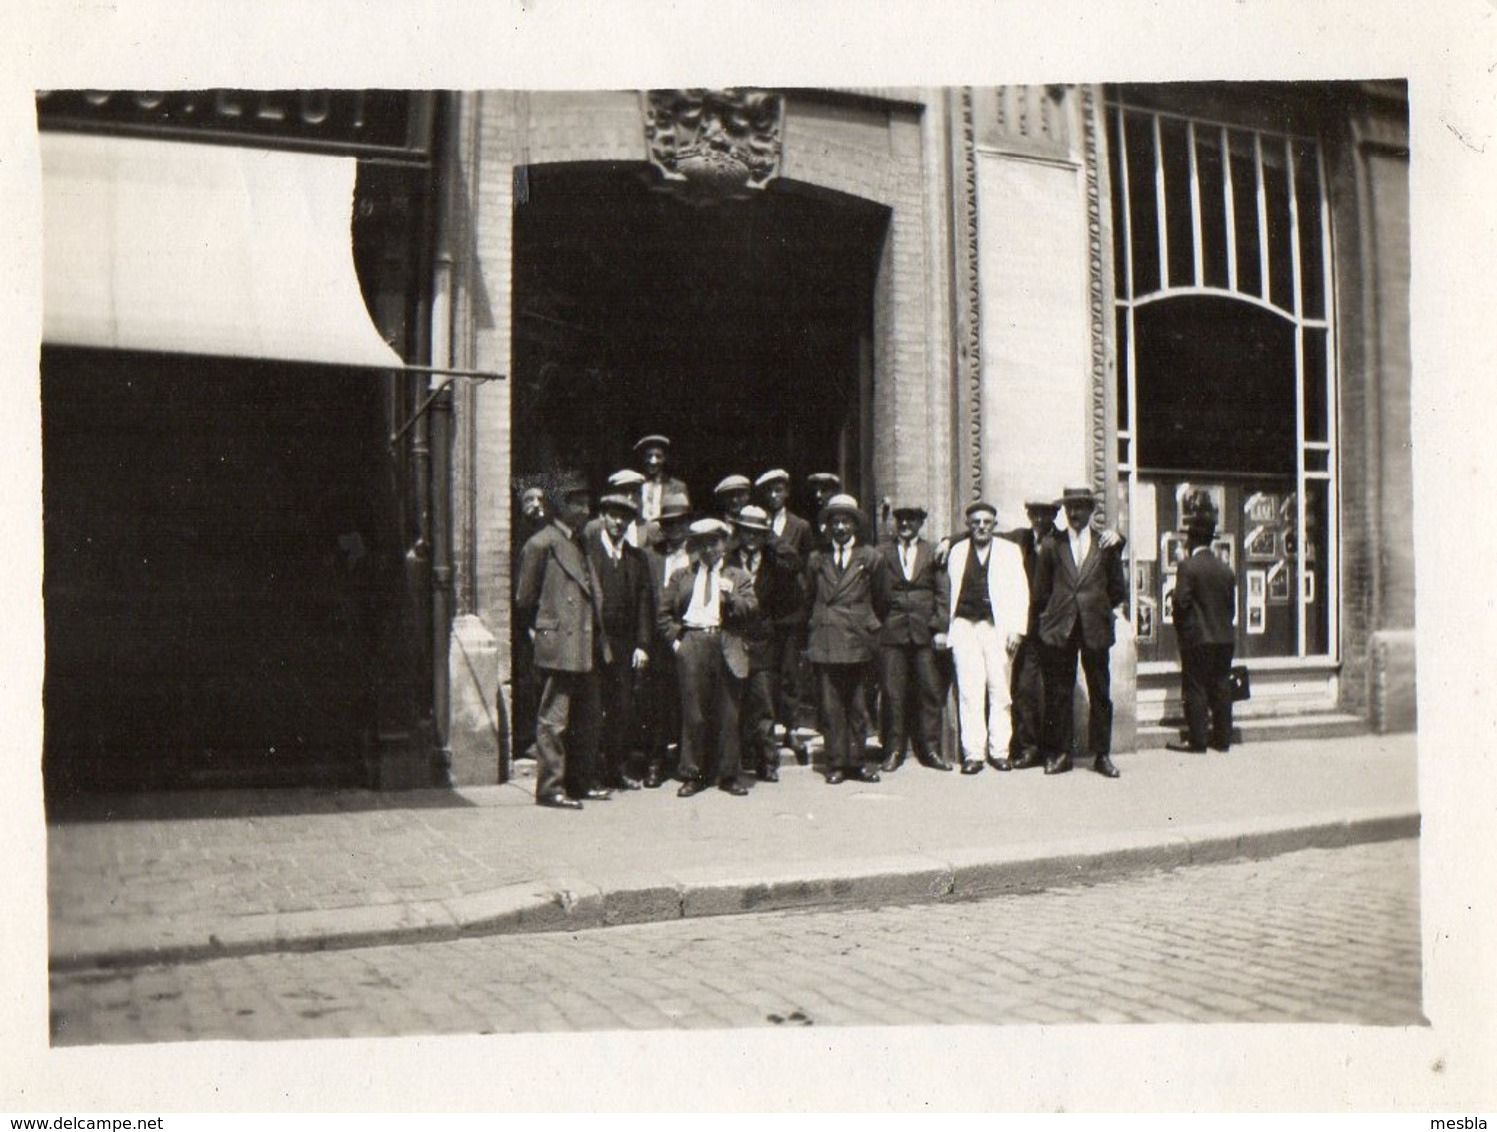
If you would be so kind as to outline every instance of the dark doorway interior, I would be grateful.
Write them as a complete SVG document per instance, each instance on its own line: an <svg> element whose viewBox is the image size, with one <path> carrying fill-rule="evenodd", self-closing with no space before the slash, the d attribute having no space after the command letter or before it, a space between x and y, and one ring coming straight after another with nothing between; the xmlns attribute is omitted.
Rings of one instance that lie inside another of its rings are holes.
<svg viewBox="0 0 1497 1132"><path fill-rule="evenodd" d="M862 411L871 379L874 286L889 210L868 201L781 181L747 199L695 204L664 188L655 171L635 164L531 166L522 179L514 219L514 471L519 476L560 466L581 467L598 484L613 470L632 464L631 443L646 432L671 436L673 473L686 481L698 508L710 506L712 486L724 475L785 467L794 477L793 507L805 511L804 476L818 470L838 471L851 490L860 490L863 461Z"/></svg>

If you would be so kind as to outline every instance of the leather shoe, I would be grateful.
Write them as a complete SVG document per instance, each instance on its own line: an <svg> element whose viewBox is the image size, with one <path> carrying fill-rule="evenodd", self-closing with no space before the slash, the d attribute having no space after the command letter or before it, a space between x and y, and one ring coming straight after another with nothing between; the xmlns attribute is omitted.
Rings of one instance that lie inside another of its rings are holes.
<svg viewBox="0 0 1497 1132"><path fill-rule="evenodd" d="M882 761L881 770L885 773L893 773L900 769L904 761L904 757L902 754L898 755L890 754Z"/></svg>
<svg viewBox="0 0 1497 1132"><path fill-rule="evenodd" d="M804 739L797 735L792 734L788 739L787 744L793 753L798 765L805 766L810 764L811 760L808 748Z"/></svg>
<svg viewBox="0 0 1497 1132"><path fill-rule="evenodd" d="M953 765L944 759L927 753L919 752L916 756L917 760L923 767L948 773L954 769Z"/></svg>
<svg viewBox="0 0 1497 1132"><path fill-rule="evenodd" d="M973 759L964 759L961 764L961 773L964 775L974 775L980 773L983 769L983 762Z"/></svg>
<svg viewBox="0 0 1497 1132"><path fill-rule="evenodd" d="M1224 745L1211 744L1209 749L1222 753L1226 753L1230 751L1230 744Z"/></svg>
<svg viewBox="0 0 1497 1132"><path fill-rule="evenodd" d="M995 759L989 755L986 760L988 766L992 767L995 771L1008 772L1013 768L1010 759L1006 758Z"/></svg>
<svg viewBox="0 0 1497 1132"><path fill-rule="evenodd" d="M846 773L841 769L835 768L828 771L825 777L826 784L835 785L840 784L846 781Z"/></svg>
<svg viewBox="0 0 1497 1132"><path fill-rule="evenodd" d="M1044 769L1045 775L1050 775L1068 772L1073 768L1072 758L1069 753L1063 753L1047 760Z"/></svg>
<svg viewBox="0 0 1497 1132"><path fill-rule="evenodd" d="M1204 746L1197 746L1186 742L1170 741L1165 744L1167 750L1184 753L1203 753L1208 749Z"/></svg>
<svg viewBox="0 0 1497 1132"><path fill-rule="evenodd" d="M879 772L871 767L866 765L859 767L848 776L857 781L865 783L877 783L881 780Z"/></svg>
<svg viewBox="0 0 1497 1132"><path fill-rule="evenodd" d="M1120 772L1113 763L1109 755L1103 754L1096 757L1092 768L1098 773L1109 778L1120 778Z"/></svg>
<svg viewBox="0 0 1497 1132"><path fill-rule="evenodd" d="M583 806L582 802L568 797L562 793L558 792L550 794L541 795L536 798L536 804L544 807L574 810L581 810Z"/></svg>
<svg viewBox="0 0 1497 1132"><path fill-rule="evenodd" d="M615 788L624 791L631 791L641 789L642 784L640 780L628 775L620 775L615 784Z"/></svg>
<svg viewBox="0 0 1497 1132"><path fill-rule="evenodd" d="M758 771L758 778L762 781L770 783L774 783L779 781L778 768L773 765L766 765Z"/></svg>
<svg viewBox="0 0 1497 1132"><path fill-rule="evenodd" d="M746 796L750 793L749 789L736 780L725 780L718 785L720 790L730 795L739 797Z"/></svg>
<svg viewBox="0 0 1497 1132"><path fill-rule="evenodd" d="M1022 753L1016 758L1010 758L1009 764L1011 770L1021 770L1043 765L1044 760L1040 756L1037 751L1031 750Z"/></svg>
<svg viewBox="0 0 1497 1132"><path fill-rule="evenodd" d="M588 788L581 796L581 800L596 801L610 800L613 795L612 790L599 787Z"/></svg>
<svg viewBox="0 0 1497 1132"><path fill-rule="evenodd" d="M647 771L646 775L643 781L644 788L655 789L661 786L665 779L664 771L662 767L651 766Z"/></svg>
<svg viewBox="0 0 1497 1132"><path fill-rule="evenodd" d="M705 790L707 786L705 782L699 779L689 779L683 783L676 793L678 797L686 798L691 797Z"/></svg>

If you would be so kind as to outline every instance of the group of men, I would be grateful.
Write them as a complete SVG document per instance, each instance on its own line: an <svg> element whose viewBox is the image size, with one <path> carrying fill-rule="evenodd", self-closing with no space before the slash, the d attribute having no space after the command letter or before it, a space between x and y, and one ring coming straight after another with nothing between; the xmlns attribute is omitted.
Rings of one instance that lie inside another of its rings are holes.
<svg viewBox="0 0 1497 1132"><path fill-rule="evenodd" d="M1000 533L996 508L980 501L966 508L967 533L934 546L920 535L927 512L917 505L894 508L894 538L880 544L858 504L832 472L810 476L815 522L789 511L790 476L783 470L725 478L714 491L718 514L695 517L684 484L666 474L670 439L650 434L634 446L642 471L625 469L611 476L593 518L587 481L569 474L552 482L552 514L521 550L516 601L517 622L528 630L541 686L536 728L537 803L565 809L676 778L683 798L713 787L742 796L747 775L777 781L782 738L800 762L810 761L796 719L810 681L828 783L872 782L900 768L909 749L924 766L950 772L939 741L948 670L955 676L961 773L1043 767L1047 775L1070 771L1071 707L1079 658L1091 701L1087 741L1094 771L1113 779L1119 774L1110 757L1112 713L1108 664L1116 612L1126 598L1121 536L1094 523L1096 500L1090 489L1066 488L1061 498L1033 497L1026 504L1029 526ZM871 693L876 687L883 759L867 761Z"/></svg>

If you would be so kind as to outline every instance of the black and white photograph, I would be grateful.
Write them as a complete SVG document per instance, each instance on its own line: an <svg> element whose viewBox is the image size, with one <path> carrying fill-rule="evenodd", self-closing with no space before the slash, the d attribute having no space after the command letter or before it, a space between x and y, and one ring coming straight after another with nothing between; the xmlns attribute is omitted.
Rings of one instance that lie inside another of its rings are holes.
<svg viewBox="0 0 1497 1132"><path fill-rule="evenodd" d="M1453 883L1429 800L1428 643L1423 482L1416 498L1415 303L1427 283L1418 193L1425 87L1386 57L1315 73L1227 66L1160 75L1087 57L1090 66L895 69L871 78L733 66L719 85L671 86L672 67L410 70L193 72L173 83L140 68L29 65L18 137L32 179L18 216L35 315L16 382L29 396L35 562L27 762L37 838L21 1026L28 1085L57 1112L110 1108L802 1110L875 1107L1031 1111L1390 1109L1493 1094L1465 1058L1485 1058L1431 944ZM1197 739L1203 665L1249 669L1253 696ZM1304 1043L1328 1081L1261 1083L1286 1042ZM314 1065L369 1055L381 1081L362 1101L349 1074L318 1094ZM1005 1064L1053 1049L1060 1060L1021 1080L967 1080L962 1064ZM1403 1095L1340 1045L1374 1062L1413 1049L1420 1085ZM1183 1058L1179 1082L1136 1084L1156 1041ZM1213 1093L1225 1027L1254 1077ZM177 1071L133 1079L113 1068L181 1054ZM220 1100L188 1091L247 1066ZM102 1068L86 1087L59 1068L71 1059ZM1076 1084L1087 1049L1104 1053L1096 1082ZM1472 927L1451 946L1463 956L1491 937ZM445 1050L464 1081L444 1092Z"/></svg>

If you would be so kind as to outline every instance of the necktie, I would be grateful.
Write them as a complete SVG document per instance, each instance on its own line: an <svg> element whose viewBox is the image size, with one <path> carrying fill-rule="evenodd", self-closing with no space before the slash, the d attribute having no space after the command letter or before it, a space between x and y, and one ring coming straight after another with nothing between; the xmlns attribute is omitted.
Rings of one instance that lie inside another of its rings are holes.
<svg viewBox="0 0 1497 1132"><path fill-rule="evenodd" d="M839 573L844 571L846 566L846 552L845 547L839 546L836 553L836 565Z"/></svg>

